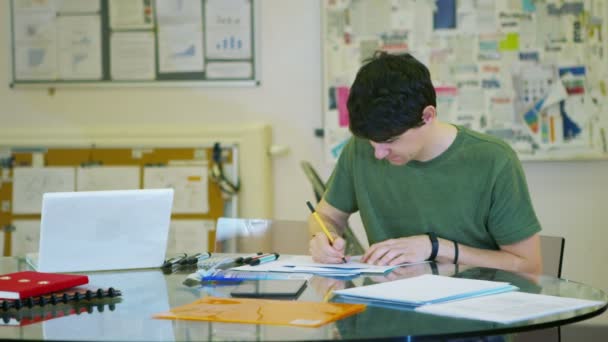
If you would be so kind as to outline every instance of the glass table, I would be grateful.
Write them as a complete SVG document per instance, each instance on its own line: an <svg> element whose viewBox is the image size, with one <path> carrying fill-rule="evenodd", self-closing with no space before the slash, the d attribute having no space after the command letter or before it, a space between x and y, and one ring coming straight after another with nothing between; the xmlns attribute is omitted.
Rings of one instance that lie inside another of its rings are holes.
<svg viewBox="0 0 608 342"><path fill-rule="evenodd" d="M88 273L91 286L116 288L123 292L120 300L111 304L91 306L77 313L53 310L53 306L38 308L44 318L41 322L25 325L0 326L0 339L40 340L121 341L263 341L386 339L409 337L414 339L443 338L464 338L476 336L492 336L498 340L503 340L501 335L559 326L591 318L605 311L607 305L602 305L509 324L445 317L420 313L410 309L369 306L363 312L317 328L304 328L285 326L224 323L192 321L177 321L153 319L152 315L206 296L228 296L232 286L186 286L183 282L191 270L178 271L165 275L160 269L95 272ZM453 265L428 263L401 267L384 276L364 276L349 280L340 280L315 276L310 279L307 287L297 300L304 301L314 301L331 300L331 290L363 285L432 273L457 277L510 282L527 292L608 302L608 297L603 291L580 283L548 276L532 276L485 268L458 268ZM0 258L0 274L30 269L23 259L12 257Z"/></svg>

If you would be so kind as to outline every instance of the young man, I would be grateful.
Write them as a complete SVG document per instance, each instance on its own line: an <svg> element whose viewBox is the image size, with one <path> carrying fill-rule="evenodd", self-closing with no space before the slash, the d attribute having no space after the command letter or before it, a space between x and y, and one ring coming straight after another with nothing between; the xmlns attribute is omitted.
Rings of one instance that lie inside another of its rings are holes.
<svg viewBox="0 0 608 342"><path fill-rule="evenodd" d="M310 250L315 262L342 263L346 242L340 237L351 213L359 211L370 245L363 257L363 262L385 265L432 260L534 273L542 272L539 237L540 225L533 209L522 167L514 151L499 139L440 121L436 109L436 97L428 69L411 55L393 55L379 52L360 69L351 88L348 103L350 129L354 136L345 147L329 180L327 190L315 211L334 229L335 242L331 244L325 234L315 234L310 243ZM311 232L321 231L317 223L310 218Z"/></svg>

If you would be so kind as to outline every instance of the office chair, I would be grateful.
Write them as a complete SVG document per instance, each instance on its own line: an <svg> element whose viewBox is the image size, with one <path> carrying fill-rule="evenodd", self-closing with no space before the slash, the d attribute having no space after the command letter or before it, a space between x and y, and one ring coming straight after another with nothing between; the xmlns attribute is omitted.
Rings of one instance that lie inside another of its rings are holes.
<svg viewBox="0 0 608 342"><path fill-rule="evenodd" d="M563 256L565 243L565 239L563 237L542 235L541 234L540 238L543 266L543 273L552 276L561 277L562 270Z"/></svg>
<svg viewBox="0 0 608 342"><path fill-rule="evenodd" d="M565 242L565 238L556 236L540 235L541 253L541 257L543 264L543 274L557 277L561 277ZM561 341L561 327L554 327L517 334L513 339L515 342L550 341Z"/></svg>
<svg viewBox="0 0 608 342"><path fill-rule="evenodd" d="M313 190L317 203L320 201L326 189L326 187L324 183L319 176L310 163L305 161L301 161L301 166L306 176L313 186Z"/></svg>
<svg viewBox="0 0 608 342"><path fill-rule="evenodd" d="M321 179L318 174L310 163L306 161L301 161L301 166L308 180L311 182L317 203L321 200L326 189L326 185ZM356 236L348 224L345 228L344 238L347 242L346 254L351 255L359 255L364 254L365 250L362 244Z"/></svg>

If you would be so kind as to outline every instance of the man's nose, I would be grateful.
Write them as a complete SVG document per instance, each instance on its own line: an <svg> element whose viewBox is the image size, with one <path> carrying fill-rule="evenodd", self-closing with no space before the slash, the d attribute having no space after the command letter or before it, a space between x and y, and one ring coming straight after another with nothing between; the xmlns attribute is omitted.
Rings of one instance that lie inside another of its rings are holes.
<svg viewBox="0 0 608 342"><path fill-rule="evenodd" d="M380 143L372 143L372 145L374 149L374 154L376 158L380 160L386 158L388 155L390 151L388 147L384 144Z"/></svg>

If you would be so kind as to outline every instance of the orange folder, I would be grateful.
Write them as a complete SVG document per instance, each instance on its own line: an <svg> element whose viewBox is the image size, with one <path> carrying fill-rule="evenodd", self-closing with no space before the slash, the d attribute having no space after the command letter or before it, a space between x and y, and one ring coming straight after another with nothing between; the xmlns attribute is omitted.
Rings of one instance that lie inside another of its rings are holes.
<svg viewBox="0 0 608 342"><path fill-rule="evenodd" d="M167 312L155 314L153 318L167 319L213 321L221 322L284 325L304 327L317 327L363 311L367 305L362 304L332 303L276 300L268 299L206 297L189 304L174 308Z"/></svg>

